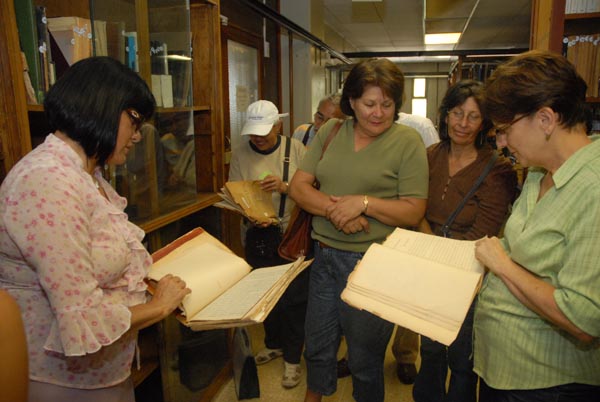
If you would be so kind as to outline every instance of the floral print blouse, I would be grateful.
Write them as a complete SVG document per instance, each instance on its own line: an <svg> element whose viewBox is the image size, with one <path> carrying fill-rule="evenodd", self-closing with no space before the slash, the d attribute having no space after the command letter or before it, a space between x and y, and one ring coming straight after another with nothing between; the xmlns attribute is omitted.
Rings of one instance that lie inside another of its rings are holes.
<svg viewBox="0 0 600 402"><path fill-rule="evenodd" d="M17 301L21 309L28 342L30 379L73 388L93 389L116 385L129 377L138 334L129 330L131 315L128 307L146 302L144 278L152 259L141 243L144 234L141 229L129 222L124 210L126 203L101 176L99 169L94 174L109 199L100 194L92 178L84 169L83 162L73 149L51 133L43 143L28 154L11 170L0 188L0 288L6 289Z"/></svg>

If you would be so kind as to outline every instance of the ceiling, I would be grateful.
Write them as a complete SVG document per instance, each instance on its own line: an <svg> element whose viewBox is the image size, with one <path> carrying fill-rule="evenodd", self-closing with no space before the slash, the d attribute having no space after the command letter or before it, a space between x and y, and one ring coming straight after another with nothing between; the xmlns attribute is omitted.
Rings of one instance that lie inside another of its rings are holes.
<svg viewBox="0 0 600 402"><path fill-rule="evenodd" d="M480 50L491 52L495 50L524 49L529 47L531 5L531 0L385 0L375 1L323 0L325 24L342 37L349 45L351 50L343 53L349 57L363 53L382 53L387 56L393 56L388 52L426 52L422 55L443 50L465 51ZM457 45L438 45L434 47L424 45L424 30L428 33L463 32Z"/></svg>

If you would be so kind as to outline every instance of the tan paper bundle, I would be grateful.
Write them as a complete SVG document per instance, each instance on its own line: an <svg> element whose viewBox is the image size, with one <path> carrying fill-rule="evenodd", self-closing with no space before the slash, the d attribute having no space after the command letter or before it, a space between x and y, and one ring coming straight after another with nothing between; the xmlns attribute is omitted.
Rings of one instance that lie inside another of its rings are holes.
<svg viewBox="0 0 600 402"><path fill-rule="evenodd" d="M224 200L215 204L215 206L233 210L241 214L253 222L260 224L266 223L273 224L278 222L278 218L273 206L271 193L262 190L258 181L232 181L226 183L219 196Z"/></svg>

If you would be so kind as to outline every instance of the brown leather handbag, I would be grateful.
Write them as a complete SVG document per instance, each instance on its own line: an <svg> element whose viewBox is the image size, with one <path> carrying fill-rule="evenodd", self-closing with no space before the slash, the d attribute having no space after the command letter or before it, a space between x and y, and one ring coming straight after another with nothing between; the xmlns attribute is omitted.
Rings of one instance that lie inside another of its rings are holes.
<svg viewBox="0 0 600 402"><path fill-rule="evenodd" d="M313 257L313 242L311 237L312 225L312 214L301 208L296 204L292 211L288 225L278 249L278 253L282 258L290 261L294 261L301 256L305 256L307 259ZM338 120L326 139L321 154L321 160L327 148L343 123L343 120ZM319 188L318 182L315 182L315 187Z"/></svg>

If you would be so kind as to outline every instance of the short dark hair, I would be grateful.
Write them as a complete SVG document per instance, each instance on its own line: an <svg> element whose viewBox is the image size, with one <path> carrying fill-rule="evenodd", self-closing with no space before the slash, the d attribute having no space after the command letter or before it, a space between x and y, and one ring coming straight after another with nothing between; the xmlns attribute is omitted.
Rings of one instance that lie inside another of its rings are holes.
<svg viewBox="0 0 600 402"><path fill-rule="evenodd" d="M446 142L450 141L448 130L447 118L450 110L465 103L468 98L472 97L479 107L482 118L482 126L475 140L475 146L480 149L486 142L487 133L492 127L492 122L487 116L484 110L484 86L482 82L471 80L461 80L449 87L441 102L438 113L439 117L439 133L441 142Z"/></svg>
<svg viewBox="0 0 600 402"><path fill-rule="evenodd" d="M345 81L340 102L341 109L343 113L349 116L356 117L354 112L350 104L350 99L357 99L361 97L365 88L369 85L378 86L384 93L395 101L395 121L399 116L399 111L402 105L404 90L404 75L398 66L389 60L384 58L379 59L369 59L356 64L351 70Z"/></svg>
<svg viewBox="0 0 600 402"><path fill-rule="evenodd" d="M486 83L486 97L485 106L487 113L495 123L506 124L514 120L515 116L519 114L529 115L534 113L542 107L549 107L559 115L561 125L567 128L571 128L578 124L586 122L588 116L586 110L585 97L587 86L572 64L563 56L546 51L534 50L518 55L498 66Z"/></svg>
<svg viewBox="0 0 600 402"><path fill-rule="evenodd" d="M147 120L154 114L155 100L148 86L137 74L117 60L107 57L91 57L79 61L71 66L50 89L45 97L44 108L51 131L59 130L81 145L86 155L97 159L98 165L103 165L115 149L120 118L123 111L132 107Z"/></svg>

